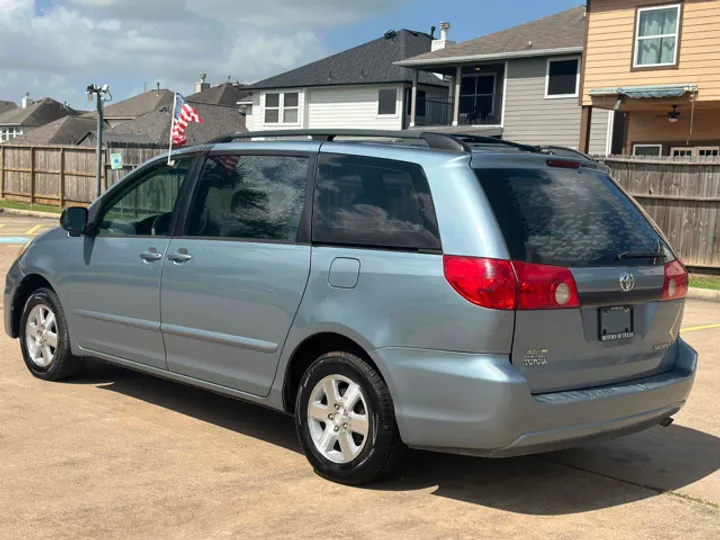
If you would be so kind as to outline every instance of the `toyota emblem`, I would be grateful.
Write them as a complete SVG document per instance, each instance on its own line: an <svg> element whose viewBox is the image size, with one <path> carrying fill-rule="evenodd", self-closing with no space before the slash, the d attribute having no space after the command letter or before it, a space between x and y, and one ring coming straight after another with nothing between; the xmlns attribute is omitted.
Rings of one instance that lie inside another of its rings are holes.
<svg viewBox="0 0 720 540"><path fill-rule="evenodd" d="M621 276L619 280L621 288L624 292L630 292L634 287L635 283L633 274L626 273Z"/></svg>

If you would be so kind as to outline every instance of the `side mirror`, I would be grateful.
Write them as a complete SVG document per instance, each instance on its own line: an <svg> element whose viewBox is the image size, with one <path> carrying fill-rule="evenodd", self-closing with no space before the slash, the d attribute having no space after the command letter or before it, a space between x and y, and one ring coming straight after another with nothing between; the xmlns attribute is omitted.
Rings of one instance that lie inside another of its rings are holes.
<svg viewBox="0 0 720 540"><path fill-rule="evenodd" d="M60 219L60 226L65 230L72 234L85 234L88 224L88 210L84 207L69 207L62 212Z"/></svg>

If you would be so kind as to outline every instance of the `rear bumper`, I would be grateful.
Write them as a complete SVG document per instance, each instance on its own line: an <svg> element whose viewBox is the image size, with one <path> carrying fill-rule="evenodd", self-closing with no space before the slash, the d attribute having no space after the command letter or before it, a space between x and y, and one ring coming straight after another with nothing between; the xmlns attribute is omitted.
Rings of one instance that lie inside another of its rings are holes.
<svg viewBox="0 0 720 540"><path fill-rule="evenodd" d="M679 411L686 401L694 382L698 354L680 338L678 345L678 359L674 370L664 374L620 384L589 389L538 395L531 394L526 380L504 356L476 355L439 351L393 348L375 350L373 356L386 377L392 392L401 437L408 446L438 451L495 457L515 456L555 450L589 441L623 436L648 428Z"/></svg>

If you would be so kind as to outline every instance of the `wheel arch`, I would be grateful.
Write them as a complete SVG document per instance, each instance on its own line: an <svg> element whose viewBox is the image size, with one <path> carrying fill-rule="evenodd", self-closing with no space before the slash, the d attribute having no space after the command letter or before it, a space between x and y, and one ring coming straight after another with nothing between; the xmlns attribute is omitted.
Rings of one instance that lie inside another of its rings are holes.
<svg viewBox="0 0 720 540"><path fill-rule="evenodd" d="M57 294L56 290L46 276L39 273L30 273L24 277L19 284L13 297L11 309L12 309L11 328L11 337L15 338L19 337L20 322L22 315L23 308L29 297L37 290L41 288L47 288L53 291Z"/></svg>
<svg viewBox="0 0 720 540"><path fill-rule="evenodd" d="M282 388L282 402L285 412L292 414L294 413L297 391L303 376L307 370L316 359L325 354L335 351L349 352L361 358L373 366L384 380L388 382L381 366L377 364L370 354L368 348L360 344L359 340L352 339L343 333L336 331L320 331L305 338L295 347L287 363Z"/></svg>

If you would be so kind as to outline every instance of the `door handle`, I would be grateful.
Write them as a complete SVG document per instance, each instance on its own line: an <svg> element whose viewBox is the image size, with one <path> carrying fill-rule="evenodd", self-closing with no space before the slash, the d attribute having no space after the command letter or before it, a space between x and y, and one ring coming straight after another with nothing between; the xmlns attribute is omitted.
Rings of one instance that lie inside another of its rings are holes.
<svg viewBox="0 0 720 540"><path fill-rule="evenodd" d="M151 262L156 261L162 259L162 254L159 253L156 248L151 247L145 252L140 255L141 259L146 262Z"/></svg>
<svg viewBox="0 0 720 540"><path fill-rule="evenodd" d="M188 253L186 248L179 248L177 252L173 254L168 255L167 258L173 262L177 264L181 264L190 260L194 257Z"/></svg>

